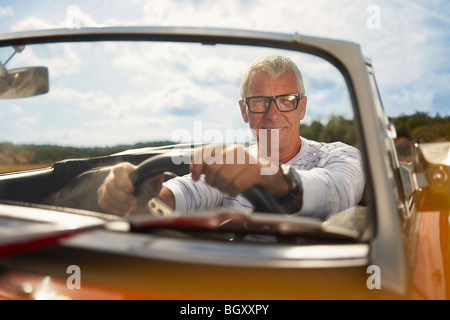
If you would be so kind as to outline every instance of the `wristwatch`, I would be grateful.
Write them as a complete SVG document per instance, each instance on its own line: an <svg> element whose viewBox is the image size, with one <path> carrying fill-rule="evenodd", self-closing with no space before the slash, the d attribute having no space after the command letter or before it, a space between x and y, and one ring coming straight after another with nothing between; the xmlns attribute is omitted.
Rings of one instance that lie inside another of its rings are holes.
<svg viewBox="0 0 450 320"><path fill-rule="evenodd" d="M295 200L299 200L299 197L301 197L303 192L303 188L301 179L298 173L294 169L287 165L281 163L280 168L283 174L283 176L289 187L289 193L285 196L277 199L280 204L287 206L291 205Z"/></svg>

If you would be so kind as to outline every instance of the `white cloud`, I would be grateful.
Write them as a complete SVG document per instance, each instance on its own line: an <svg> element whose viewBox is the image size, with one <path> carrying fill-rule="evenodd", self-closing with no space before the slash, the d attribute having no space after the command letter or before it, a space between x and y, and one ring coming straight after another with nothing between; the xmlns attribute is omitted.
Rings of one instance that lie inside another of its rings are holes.
<svg viewBox="0 0 450 320"><path fill-rule="evenodd" d="M65 20L61 23L61 27L65 27L71 29L77 29L85 27L98 27L102 26L94 20L91 15L84 13L79 6L75 5L71 5L67 7Z"/></svg>
<svg viewBox="0 0 450 320"><path fill-rule="evenodd" d="M22 107L18 105L15 105L11 107L11 110L12 114L19 115L19 114L23 114L24 112L23 108Z"/></svg>
<svg viewBox="0 0 450 320"><path fill-rule="evenodd" d="M394 110L396 115L405 114L409 114L416 111L431 112L434 100L434 92L430 91L425 91L420 89L414 88L408 88L406 89L402 89L397 92L391 94L386 101Z"/></svg>
<svg viewBox="0 0 450 320"><path fill-rule="evenodd" d="M20 117L16 120L15 120L13 124L16 129L21 130L28 127L28 126L36 123L37 121L35 118L27 116L22 116L24 117Z"/></svg>
<svg viewBox="0 0 450 320"><path fill-rule="evenodd" d="M0 6L0 17L3 17L10 16L14 15L14 12L11 6L8 6L4 7Z"/></svg>
<svg viewBox="0 0 450 320"><path fill-rule="evenodd" d="M11 27L11 31L16 32L29 30L50 29L56 28L58 26L55 24L53 24L45 20L38 18L34 16L30 16L23 19L22 19Z"/></svg>
<svg viewBox="0 0 450 320"><path fill-rule="evenodd" d="M82 11L80 7L73 5L68 6L63 20L60 20L59 15L56 21L52 21L48 19L43 19L35 16L35 15L23 18L16 23L11 26L11 31L17 32L19 31L34 30L47 29L64 28L75 29L85 27L100 27L101 25L94 20L92 16ZM1 17L1 10L0 15Z"/></svg>

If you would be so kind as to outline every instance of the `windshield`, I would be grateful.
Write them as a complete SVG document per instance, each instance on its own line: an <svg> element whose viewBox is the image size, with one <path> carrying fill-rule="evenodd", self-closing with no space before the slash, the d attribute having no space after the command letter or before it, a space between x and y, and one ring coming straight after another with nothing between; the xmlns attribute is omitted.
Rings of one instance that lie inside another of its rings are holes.
<svg viewBox="0 0 450 320"><path fill-rule="evenodd" d="M182 43L130 42L99 42L95 43L73 43L30 45L8 63L8 68L17 68L25 66L46 66L49 70L50 89L47 94L27 99L1 100L2 112L0 138L3 142L18 145L49 145L73 147L113 147L119 145L132 145L137 143L210 141L221 138L239 138L239 130L245 131L249 128L242 120L239 108L239 87L242 74L247 65L257 57L269 54L287 54L302 68L308 99L308 109L304 124L318 122L325 125L333 118L352 119L352 110L343 78L337 70L329 63L308 55L274 49ZM10 46L0 50L0 61L4 61L14 50ZM342 138L354 144L356 138L349 133L341 137L323 136L327 140Z"/></svg>
<svg viewBox="0 0 450 320"><path fill-rule="evenodd" d="M5 71L28 67L44 67L48 69L49 92L30 97L0 99L0 172L4 173L37 168L53 168L52 175L56 175L57 185L45 190L46 183L38 191L30 187L27 193L36 194L31 202L54 205L61 189L83 172L80 168L88 170L98 166L85 159L104 159L104 165L112 165L114 161L106 161L111 155L128 154L131 160L144 148L183 144L227 142L243 144L247 147L256 143L254 133L245 122L239 105L241 77L247 66L256 58L270 54L288 56L297 64L302 73L307 101L306 113L301 122L299 135L304 138L320 142L340 141L358 148L358 139L354 123L354 114L346 83L340 71L327 61L309 54L272 48L217 44L123 41L99 41L95 42L75 42L26 45L19 53L12 46L0 47L0 60ZM2 189L3 200L22 200L19 190L13 194ZM77 170L73 169L67 159L84 159L76 162ZM64 163L64 167L53 165Z"/></svg>

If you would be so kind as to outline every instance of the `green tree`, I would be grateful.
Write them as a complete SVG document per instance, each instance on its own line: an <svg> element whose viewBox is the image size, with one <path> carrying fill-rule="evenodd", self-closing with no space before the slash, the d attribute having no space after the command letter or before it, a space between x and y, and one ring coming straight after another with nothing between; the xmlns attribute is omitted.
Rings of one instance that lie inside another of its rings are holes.
<svg viewBox="0 0 450 320"><path fill-rule="evenodd" d="M323 125L320 121L316 120L309 125L302 125L300 129L300 134L304 137L308 139L315 140L317 140L320 136L324 126Z"/></svg>
<svg viewBox="0 0 450 320"><path fill-rule="evenodd" d="M390 118L396 129L398 137L404 137L410 140L416 140L426 142L430 142L439 138L441 138L450 141L450 117L442 117L438 114L435 118L429 116L428 113L422 112L416 112L415 114L409 115L404 115L394 118Z"/></svg>
<svg viewBox="0 0 450 320"><path fill-rule="evenodd" d="M324 125L317 120L313 121L310 125L302 125L300 130L300 134L305 138L324 142L332 142L339 141L344 142L351 145L356 145L357 141L356 133L354 125L353 120L348 120L341 116L332 116L326 125Z"/></svg>

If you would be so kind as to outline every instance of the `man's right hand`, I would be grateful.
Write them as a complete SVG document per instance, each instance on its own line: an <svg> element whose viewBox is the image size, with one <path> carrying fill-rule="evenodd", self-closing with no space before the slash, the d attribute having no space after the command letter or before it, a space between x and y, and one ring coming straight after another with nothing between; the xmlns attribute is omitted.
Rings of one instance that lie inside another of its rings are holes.
<svg viewBox="0 0 450 320"><path fill-rule="evenodd" d="M138 210L144 212L148 209L146 208L138 208L137 198L133 195L134 190L134 186L129 176L136 168L135 166L128 162L124 162L114 166L97 191L99 204L102 209L111 214L126 217ZM147 180L145 186L149 189L150 193L157 196L170 207L173 209L175 206L175 200L173 194L167 188L163 188L163 173Z"/></svg>
<svg viewBox="0 0 450 320"><path fill-rule="evenodd" d="M126 163L121 163L113 167L98 190L98 200L100 207L108 213L120 216L127 217L137 209L137 198L133 195L134 187L128 175L136 169L131 163L125 162Z"/></svg>

